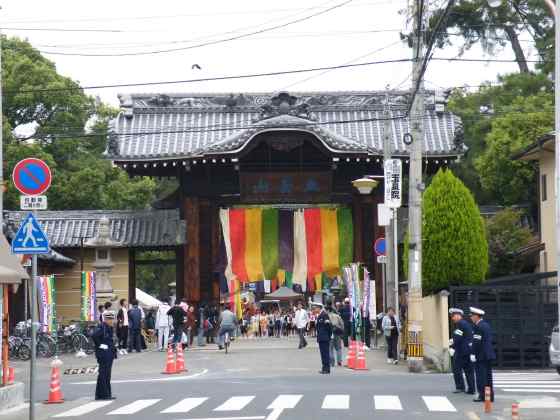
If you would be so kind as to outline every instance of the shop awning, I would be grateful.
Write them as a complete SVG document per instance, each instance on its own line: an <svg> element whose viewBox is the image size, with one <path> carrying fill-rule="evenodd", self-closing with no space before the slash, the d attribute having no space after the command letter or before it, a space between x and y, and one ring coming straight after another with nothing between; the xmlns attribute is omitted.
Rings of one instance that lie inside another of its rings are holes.
<svg viewBox="0 0 560 420"><path fill-rule="evenodd" d="M28 273L22 268L18 257L12 254L8 243L3 234L0 234L0 284L20 284L22 279L28 279Z"/></svg>

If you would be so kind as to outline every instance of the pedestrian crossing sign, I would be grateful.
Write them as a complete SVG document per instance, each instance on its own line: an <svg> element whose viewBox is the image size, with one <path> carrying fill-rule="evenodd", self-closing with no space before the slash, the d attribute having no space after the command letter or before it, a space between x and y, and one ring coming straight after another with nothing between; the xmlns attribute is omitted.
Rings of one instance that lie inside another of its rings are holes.
<svg viewBox="0 0 560 420"><path fill-rule="evenodd" d="M50 251L48 239L33 214L31 212L23 222L12 241L12 254L44 254Z"/></svg>

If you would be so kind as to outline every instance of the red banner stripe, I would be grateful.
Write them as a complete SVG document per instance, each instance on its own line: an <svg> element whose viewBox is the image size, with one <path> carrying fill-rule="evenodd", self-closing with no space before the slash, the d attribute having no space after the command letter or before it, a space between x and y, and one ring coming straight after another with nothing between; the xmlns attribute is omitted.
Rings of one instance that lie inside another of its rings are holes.
<svg viewBox="0 0 560 420"><path fill-rule="evenodd" d="M307 275L308 279L314 280L315 275L323 271L322 239L321 224L321 217L319 208L304 209L304 216L306 232L307 265ZM308 286L310 285L308 281Z"/></svg>
<svg viewBox="0 0 560 420"><path fill-rule="evenodd" d="M246 282L248 279L247 271L245 263L246 231L245 226L245 209L231 209L229 213L230 234L230 238L232 257L232 270L240 282Z"/></svg>

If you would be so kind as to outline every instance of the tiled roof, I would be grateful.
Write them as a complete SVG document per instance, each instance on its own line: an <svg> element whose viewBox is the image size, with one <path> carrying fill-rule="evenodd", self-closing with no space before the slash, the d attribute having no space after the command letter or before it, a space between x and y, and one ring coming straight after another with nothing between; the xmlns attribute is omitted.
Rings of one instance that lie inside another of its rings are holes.
<svg viewBox="0 0 560 420"><path fill-rule="evenodd" d="M83 210L61 211L42 211L38 213L38 220L49 239L51 248L81 247L81 238L84 238L84 246L88 247L87 240L96 237L99 231L100 220L104 217L108 218L111 238L116 242L115 247L144 247L175 246L185 243L185 226L176 208L170 210L142 210L138 211L120 210ZM4 217L8 236L13 237L27 212L5 212Z"/></svg>
<svg viewBox="0 0 560 420"><path fill-rule="evenodd" d="M386 116L383 112L386 92L340 92L332 93L270 94L214 94L120 95L122 112L112 122L106 155L115 161L194 158L199 156L234 153L243 148L251 137L260 132L274 128L295 129L313 132L334 153L382 154L383 133ZM424 146L428 155L455 156L465 152L461 140L461 123L458 117L437 107L435 93L429 92L425 94L426 111L424 122L425 131ZM408 147L402 141L403 135L409 131L409 118L405 117L408 103L407 91L390 94L391 139L394 155L408 155Z"/></svg>

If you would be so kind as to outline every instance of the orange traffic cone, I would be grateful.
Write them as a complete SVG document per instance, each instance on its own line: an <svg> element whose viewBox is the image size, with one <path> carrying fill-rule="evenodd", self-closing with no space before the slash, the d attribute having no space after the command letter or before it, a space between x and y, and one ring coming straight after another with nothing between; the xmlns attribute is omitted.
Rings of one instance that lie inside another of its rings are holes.
<svg viewBox="0 0 560 420"><path fill-rule="evenodd" d="M11 367L8 367L8 376L7 383L8 385L12 385L14 383L15 379L15 368Z"/></svg>
<svg viewBox="0 0 560 420"><path fill-rule="evenodd" d="M176 366L174 358L173 349L171 345L169 345L168 348L167 356L166 367L164 372L161 373L166 374L175 374L177 373L176 368Z"/></svg>
<svg viewBox="0 0 560 420"><path fill-rule="evenodd" d="M487 413L493 412L492 411L491 390L489 386L486 386L484 390L484 412Z"/></svg>
<svg viewBox="0 0 560 420"><path fill-rule="evenodd" d="M61 391L60 372L60 367L63 363L56 357L51 364L52 369L51 374L50 388L49 393L48 400L44 401L45 404L56 404L64 402L63 396Z"/></svg>
<svg viewBox="0 0 560 420"><path fill-rule="evenodd" d="M359 342L358 341L357 355L356 362L354 368L354 370L367 370L366 363L364 344L365 343Z"/></svg>
<svg viewBox="0 0 560 420"><path fill-rule="evenodd" d="M354 369L356 361L356 342L351 340L350 339L350 343L346 361L346 366L351 369Z"/></svg>
<svg viewBox="0 0 560 420"><path fill-rule="evenodd" d="M176 373L180 373L188 371L185 367L184 358L183 348L181 343L178 343L177 347L176 360L176 361L175 365Z"/></svg>
<svg viewBox="0 0 560 420"><path fill-rule="evenodd" d="M520 420L519 413L519 404L517 403L513 403L512 406L512 415L511 419L514 420Z"/></svg>

